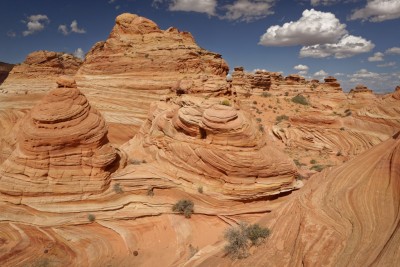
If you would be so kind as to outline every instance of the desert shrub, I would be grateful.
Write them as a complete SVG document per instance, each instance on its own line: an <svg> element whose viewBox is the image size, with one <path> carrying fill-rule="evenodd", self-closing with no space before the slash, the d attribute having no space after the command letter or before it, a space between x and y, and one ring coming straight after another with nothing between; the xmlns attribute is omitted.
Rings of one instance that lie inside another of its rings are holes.
<svg viewBox="0 0 400 267"><path fill-rule="evenodd" d="M345 116L349 116L352 115L352 111L349 109L347 109L343 112L345 112Z"/></svg>
<svg viewBox="0 0 400 267"><path fill-rule="evenodd" d="M259 131L263 133L265 132L264 126L262 124L259 124L258 128L259 126Z"/></svg>
<svg viewBox="0 0 400 267"><path fill-rule="evenodd" d="M262 120L261 118L256 118L256 121L260 123Z"/></svg>
<svg viewBox="0 0 400 267"><path fill-rule="evenodd" d="M154 192L153 187L149 187L147 190L147 196L152 196L150 197L154 196Z"/></svg>
<svg viewBox="0 0 400 267"><path fill-rule="evenodd" d="M222 101L221 100L221 104L227 106L231 106L231 102L230 104L229 100L225 99Z"/></svg>
<svg viewBox="0 0 400 267"><path fill-rule="evenodd" d="M285 92L284 95L287 96L290 94L287 92Z"/></svg>
<svg viewBox="0 0 400 267"><path fill-rule="evenodd" d="M295 175L295 179L298 180L303 180L305 177L302 175L298 173L298 174Z"/></svg>
<svg viewBox="0 0 400 267"><path fill-rule="evenodd" d="M296 95L296 96L292 98L292 102L303 105L309 105L309 103L307 99L302 95Z"/></svg>
<svg viewBox="0 0 400 267"><path fill-rule="evenodd" d="M298 167L304 166L307 164L301 163L298 159L294 159L293 161L296 165Z"/></svg>
<svg viewBox="0 0 400 267"><path fill-rule="evenodd" d="M180 200L172 207L172 211L177 212L184 215L186 218L190 218L192 214L194 211L194 204L191 200L183 199L184 200Z"/></svg>
<svg viewBox="0 0 400 267"><path fill-rule="evenodd" d="M323 165L315 164L317 165L313 165L310 169L310 170L314 170L320 172L325 168Z"/></svg>
<svg viewBox="0 0 400 267"><path fill-rule="evenodd" d="M203 192L203 186L200 186L197 188L198 192L202 194Z"/></svg>
<svg viewBox="0 0 400 267"><path fill-rule="evenodd" d="M336 154L336 156L341 156L342 154L341 150L340 152L339 150Z"/></svg>
<svg viewBox="0 0 400 267"><path fill-rule="evenodd" d="M310 159L310 164L316 164L318 162L314 159L312 159L311 161Z"/></svg>
<svg viewBox="0 0 400 267"><path fill-rule="evenodd" d="M232 227L227 229L224 236L228 243L225 247L225 251L233 258L244 258L248 256L248 250L251 245L258 245L267 238L270 234L270 229L259 226L261 225L255 224L249 225L245 223L241 222L237 227Z"/></svg>
<svg viewBox="0 0 400 267"><path fill-rule="evenodd" d="M272 95L272 94L268 92L264 92L260 95L263 97L271 97Z"/></svg>
<svg viewBox="0 0 400 267"><path fill-rule="evenodd" d="M257 245L261 243L264 239L268 237L270 233L270 230L267 228L262 227L258 224L252 224L247 227L246 232L248 238L252 243L253 245Z"/></svg>
<svg viewBox="0 0 400 267"><path fill-rule="evenodd" d="M87 214L89 215L87 217L90 222L94 222L96 218L95 215L91 214Z"/></svg>
<svg viewBox="0 0 400 267"><path fill-rule="evenodd" d="M277 116L276 119L276 123L278 123L284 120L288 120L290 118L286 115L279 115L281 116Z"/></svg>
<svg viewBox="0 0 400 267"><path fill-rule="evenodd" d="M123 191L119 183L117 183L113 185L113 190L118 194L123 192Z"/></svg>
<svg viewBox="0 0 400 267"><path fill-rule="evenodd" d="M194 247L191 243L189 246L189 258L191 258L199 251L198 247Z"/></svg>
<svg viewBox="0 0 400 267"><path fill-rule="evenodd" d="M247 225L243 223L240 223L239 226L230 228L226 231L224 236L228 243L225 247L225 249L226 253L230 255L232 258L244 258L248 256L249 241L247 235Z"/></svg>
<svg viewBox="0 0 400 267"><path fill-rule="evenodd" d="M340 130L343 131L346 129L343 127L341 127Z"/></svg>
<svg viewBox="0 0 400 267"><path fill-rule="evenodd" d="M128 162L130 162L130 164L136 165L140 165L142 162L142 160L134 159L132 159Z"/></svg>
<svg viewBox="0 0 400 267"><path fill-rule="evenodd" d="M253 104L255 104L256 106L257 102L256 99L255 101L254 99Z"/></svg>

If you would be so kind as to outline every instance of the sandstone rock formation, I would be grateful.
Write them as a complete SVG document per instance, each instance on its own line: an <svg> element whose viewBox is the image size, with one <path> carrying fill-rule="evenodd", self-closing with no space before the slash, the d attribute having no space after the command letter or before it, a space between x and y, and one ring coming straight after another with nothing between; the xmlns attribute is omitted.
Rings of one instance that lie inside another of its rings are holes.
<svg viewBox="0 0 400 267"><path fill-rule="evenodd" d="M299 266L303 265L312 266L395 266L400 258L400 253L398 246L400 239L399 225L400 217L399 209L400 197L400 131L393 137L341 166L322 173L313 177L310 181L296 196L273 212L269 218L261 221L270 227L272 235L267 239L267 245L258 247L254 253L247 259L229 264L219 263L219 266L231 265L238 266ZM203 260L203 266L216 265Z"/></svg>
<svg viewBox="0 0 400 267"><path fill-rule="evenodd" d="M156 160L169 174L173 174L190 188L194 184L203 184L208 187L212 188L213 192L222 194L224 198L237 199L255 199L266 196L278 194L296 188L295 181L296 168L290 160L273 146L268 143L262 128L248 114L229 105L224 100L225 105L221 105L217 100L207 100L188 96L176 101L176 103L160 103L152 105L148 120L142 127L139 134L130 143L123 147L131 155L151 155L150 160Z"/></svg>
<svg viewBox="0 0 400 267"><path fill-rule="evenodd" d="M172 27L166 30L162 30L151 20L135 15L126 13L117 17L115 25L106 41L96 43L88 53L85 60L76 77L78 85L93 103L105 114L107 121L114 122L135 123L139 125L146 116L151 102L157 100L166 98L171 95L192 93L196 94L211 95L223 94L226 90L226 78L229 68L225 62L219 54L213 53L199 47L190 33L182 32Z"/></svg>
<svg viewBox="0 0 400 267"><path fill-rule="evenodd" d="M22 94L43 93L48 91L54 87L54 84L59 75L73 75L76 73L82 62L81 60L69 54L49 51L35 51L28 55L23 63L15 66L12 70L7 78L0 87L0 93L11 93Z"/></svg>
<svg viewBox="0 0 400 267"><path fill-rule="evenodd" d="M0 85L2 84L4 80L8 77L9 73L12 69L14 66L14 64L10 64L2 62L0 62Z"/></svg>
<svg viewBox="0 0 400 267"><path fill-rule="evenodd" d="M86 192L99 192L108 186L110 171L118 156L116 151L108 142L106 137L107 129L105 122L100 113L90 106L86 98L77 88L70 86L75 84L73 80L64 78L58 82L59 88L51 90L27 115L21 123L17 139L17 145L15 150L11 155L0 167L0 191L7 194L18 195L42 194L51 193L66 194Z"/></svg>
<svg viewBox="0 0 400 267"><path fill-rule="evenodd" d="M250 94L259 95L266 91L270 90L271 82L271 78L269 73L265 71L258 70L254 73L248 73L244 71L243 67L235 67L232 75L232 79L231 83L232 87L232 91L237 94Z"/></svg>
<svg viewBox="0 0 400 267"><path fill-rule="evenodd" d="M376 97L373 93L373 90L369 89L367 86L360 84L355 87L356 88L351 89L348 95L349 98L368 99L376 99Z"/></svg>

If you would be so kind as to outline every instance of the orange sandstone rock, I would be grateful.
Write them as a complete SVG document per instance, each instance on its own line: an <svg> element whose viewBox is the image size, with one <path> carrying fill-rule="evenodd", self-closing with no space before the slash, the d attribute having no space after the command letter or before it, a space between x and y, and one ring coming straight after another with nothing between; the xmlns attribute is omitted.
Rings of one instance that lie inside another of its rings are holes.
<svg viewBox="0 0 400 267"><path fill-rule="evenodd" d="M9 194L21 195L52 193L65 194L87 192L99 192L108 186L110 171L118 157L116 150L109 144L106 137L107 129L104 119L98 111L91 107L85 96L76 88L63 87L51 90L26 116L20 126L16 148L9 158L0 166L0 191ZM64 85L73 84L72 80L65 79L57 82ZM63 82L68 80L68 84Z"/></svg>

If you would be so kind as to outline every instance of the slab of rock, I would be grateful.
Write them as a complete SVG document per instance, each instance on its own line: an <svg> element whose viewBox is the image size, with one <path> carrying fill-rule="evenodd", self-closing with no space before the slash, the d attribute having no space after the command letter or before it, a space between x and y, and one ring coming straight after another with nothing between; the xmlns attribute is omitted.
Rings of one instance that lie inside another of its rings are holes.
<svg viewBox="0 0 400 267"><path fill-rule="evenodd" d="M8 76L10 71L11 71L14 66L14 64L10 64L2 62L0 62L0 86Z"/></svg>

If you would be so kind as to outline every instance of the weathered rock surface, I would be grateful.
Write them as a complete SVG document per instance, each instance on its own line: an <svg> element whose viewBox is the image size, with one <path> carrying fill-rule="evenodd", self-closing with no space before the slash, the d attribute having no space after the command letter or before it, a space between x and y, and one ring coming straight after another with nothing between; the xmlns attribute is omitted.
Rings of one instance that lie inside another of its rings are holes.
<svg viewBox="0 0 400 267"><path fill-rule="evenodd" d="M270 74L271 73L259 70L254 73L249 73L244 71L243 67L235 67L232 76L232 82L231 80L232 91L236 94L250 94L259 95L263 92L269 90L271 85L271 79Z"/></svg>
<svg viewBox="0 0 400 267"><path fill-rule="evenodd" d="M298 195L275 211L268 224L272 229L272 234L266 246L258 248L254 254L246 260L239 262L235 265L250 266L268 265L275 266L299 266L303 264L313 266L395 266L400 258L400 253L398 246L400 239L399 223L400 219L399 207L400 197L400 131L393 137L341 166L314 176Z"/></svg>
<svg viewBox="0 0 400 267"><path fill-rule="evenodd" d="M162 30L151 20L135 15L126 13L117 17L115 25L106 41L95 44L87 55L84 63L76 76L78 85L88 97L91 102L105 114L107 121L116 122L135 123L139 125L146 116L151 102L156 100L163 99L175 94L192 94L215 95L224 93L227 89L226 76L229 69L226 63L219 54L213 53L199 47L190 33L186 32L181 32L175 28L170 28L166 30Z"/></svg>
<svg viewBox="0 0 400 267"><path fill-rule="evenodd" d="M67 86L75 83L70 79L65 79L57 82L64 87L51 90L27 115L20 124L16 148L9 158L0 167L0 192L15 195L21 195L54 193L63 194L87 192L98 192L104 190L109 184L110 169L116 161L118 156L116 151L108 142L106 137L107 129L104 119L99 112L92 108L84 95L76 88Z"/></svg>
<svg viewBox="0 0 400 267"><path fill-rule="evenodd" d="M9 73L12 69L14 66L14 64L4 63L5 62L0 62L0 85L2 84L4 80L8 77Z"/></svg>
<svg viewBox="0 0 400 267"><path fill-rule="evenodd" d="M187 187L191 187L195 184L202 184L213 189L213 192L221 194L223 198L240 199L255 199L296 189L295 180L296 168L289 158L268 143L265 135L257 123L246 113L231 106L218 104L218 100L205 100L201 98L184 97L174 103L160 103L152 105L148 120L142 127L138 135L123 148L131 155L145 155L152 160L156 160L170 175L175 174Z"/></svg>
<svg viewBox="0 0 400 267"><path fill-rule="evenodd" d="M59 75L73 75L76 73L82 62L81 60L69 54L49 51L35 51L28 55L23 63L15 66L9 74L7 78L0 87L0 93L30 94L35 93L44 93L55 87L53 86Z"/></svg>

